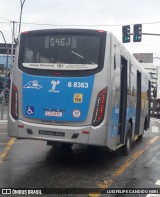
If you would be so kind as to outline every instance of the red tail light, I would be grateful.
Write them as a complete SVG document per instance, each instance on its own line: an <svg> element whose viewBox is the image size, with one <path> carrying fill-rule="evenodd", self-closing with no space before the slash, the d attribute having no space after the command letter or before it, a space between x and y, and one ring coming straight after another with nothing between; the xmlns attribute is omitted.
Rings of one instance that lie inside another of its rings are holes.
<svg viewBox="0 0 160 197"><path fill-rule="evenodd" d="M105 108L107 93L107 88L105 88L99 92L97 98L94 111L92 123L93 126L97 126L103 121L104 117Z"/></svg>
<svg viewBox="0 0 160 197"><path fill-rule="evenodd" d="M17 120L18 118L18 91L17 87L13 84L12 86L12 90L11 105L11 113L13 117L13 118Z"/></svg>

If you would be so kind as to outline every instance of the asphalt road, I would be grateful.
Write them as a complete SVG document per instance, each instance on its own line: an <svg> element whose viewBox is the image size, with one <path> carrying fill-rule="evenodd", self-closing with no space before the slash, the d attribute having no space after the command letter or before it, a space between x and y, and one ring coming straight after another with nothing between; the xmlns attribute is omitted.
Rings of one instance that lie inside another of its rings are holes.
<svg viewBox="0 0 160 197"><path fill-rule="evenodd" d="M64 149L60 148L56 149L50 146L47 146L45 141L25 140L17 140L7 137L7 128L5 124L1 123L0 126L0 188L79 188L80 193L85 193L90 196L99 196L100 194L94 194L94 188L99 188L102 192L108 188L151 188L160 187L159 183L160 177L160 124L156 120L152 119L151 124L151 129L146 132L142 141L138 141L133 144L132 150L129 156L124 156L120 150L116 152L109 152L104 148L89 148L86 146L75 145L70 149ZM105 195L106 196L115 196L119 197L125 195ZM88 190L84 188L92 188ZM146 195L138 195L141 196L148 196Z"/></svg>

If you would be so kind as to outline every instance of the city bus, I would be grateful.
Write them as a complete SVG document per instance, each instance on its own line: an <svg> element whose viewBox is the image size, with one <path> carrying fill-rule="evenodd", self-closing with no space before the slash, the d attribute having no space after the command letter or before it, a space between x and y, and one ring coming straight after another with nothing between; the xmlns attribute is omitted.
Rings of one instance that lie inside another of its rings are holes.
<svg viewBox="0 0 160 197"><path fill-rule="evenodd" d="M49 30L38 30L21 33L16 49L14 64L12 72L11 91L9 113L8 128L9 136L23 139L46 140L48 145L60 145L66 147L70 147L74 144L82 144L90 146L101 146L113 151L123 146L124 152L128 154L131 148L131 143L137 139L142 139L144 132L149 128L150 116L150 78L141 65L126 49L115 37L111 32L99 30L73 29L53 29Z"/></svg>

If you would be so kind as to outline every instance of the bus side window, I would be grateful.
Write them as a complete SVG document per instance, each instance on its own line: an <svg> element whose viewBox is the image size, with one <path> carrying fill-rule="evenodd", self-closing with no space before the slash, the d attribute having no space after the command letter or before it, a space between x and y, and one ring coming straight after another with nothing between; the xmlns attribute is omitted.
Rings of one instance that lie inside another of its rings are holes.
<svg viewBox="0 0 160 197"><path fill-rule="evenodd" d="M129 73L128 77L129 75L128 82L128 86L129 84L128 90L128 94L132 96L136 96L136 89L137 83L136 79L137 75L136 77L137 73L136 75L136 70L134 66L130 60L129 63Z"/></svg>

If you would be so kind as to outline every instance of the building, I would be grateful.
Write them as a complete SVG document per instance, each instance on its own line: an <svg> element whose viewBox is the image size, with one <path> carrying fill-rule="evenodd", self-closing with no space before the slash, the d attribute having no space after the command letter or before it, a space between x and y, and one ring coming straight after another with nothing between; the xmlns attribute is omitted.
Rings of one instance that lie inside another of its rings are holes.
<svg viewBox="0 0 160 197"><path fill-rule="evenodd" d="M0 69L10 69L11 66L11 55L8 55L8 60L7 60L7 55L6 54L0 54ZM7 61L8 61L8 62Z"/></svg>
<svg viewBox="0 0 160 197"><path fill-rule="evenodd" d="M149 63L142 63L143 66L150 75L151 77L151 96L154 97L153 92L154 89L158 92L157 93L155 97L158 98L159 98L158 91L157 91L158 89L158 67L156 66L152 63L153 64Z"/></svg>
<svg viewBox="0 0 160 197"><path fill-rule="evenodd" d="M0 43L0 54L7 54L7 50L6 45L5 43ZM8 46L8 54L12 55L11 54L11 52L12 44L7 44ZM13 54L15 54L15 45L14 43L13 50Z"/></svg>
<svg viewBox="0 0 160 197"><path fill-rule="evenodd" d="M153 53L135 53L133 54L135 58L139 61L150 75L151 77L151 97L152 99L159 98L160 98L160 93L159 95L160 87L159 82L160 80L159 67L155 66L153 63Z"/></svg>
<svg viewBox="0 0 160 197"><path fill-rule="evenodd" d="M160 102L160 67L154 65L153 62L153 53L137 53L132 55L136 56L135 57L143 66L150 75L151 77L151 116L158 118L160 117L160 106L159 108Z"/></svg>
<svg viewBox="0 0 160 197"><path fill-rule="evenodd" d="M158 68L158 74L157 87L157 98L160 98L160 67L156 67Z"/></svg>
<svg viewBox="0 0 160 197"><path fill-rule="evenodd" d="M6 44L2 43L0 43L0 75L2 75L7 71L8 74L9 72L11 67L11 63L12 59L11 56L11 52L12 44L7 44L8 46L8 57L7 55L7 51ZM14 54L15 52L15 46L14 44L13 53Z"/></svg>

